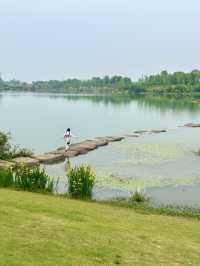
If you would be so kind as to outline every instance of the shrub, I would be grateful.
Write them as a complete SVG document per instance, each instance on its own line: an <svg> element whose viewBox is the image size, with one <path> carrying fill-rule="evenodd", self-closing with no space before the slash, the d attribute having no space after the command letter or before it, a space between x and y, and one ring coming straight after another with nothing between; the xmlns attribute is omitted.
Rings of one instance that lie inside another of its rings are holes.
<svg viewBox="0 0 200 266"><path fill-rule="evenodd" d="M81 166L76 166L69 169L67 173L68 177L68 192L71 197L86 199L87 199L91 198L92 194L92 189L94 185L95 178L95 174L94 173L89 165L79 165Z"/></svg>
<svg viewBox="0 0 200 266"><path fill-rule="evenodd" d="M9 187L13 185L13 173L11 169L7 169L9 170L0 170L0 187Z"/></svg>
<svg viewBox="0 0 200 266"><path fill-rule="evenodd" d="M10 138L10 135L7 133L0 132L0 159L4 160L9 159L10 155L11 144L10 146L9 142Z"/></svg>
<svg viewBox="0 0 200 266"><path fill-rule="evenodd" d="M147 199L144 194L144 193L137 190L131 195L130 200L132 203L143 203L147 201Z"/></svg>
<svg viewBox="0 0 200 266"><path fill-rule="evenodd" d="M34 154L33 153L31 150L24 148L19 148L18 146L14 146L12 150L11 149L10 154L11 158L24 157L29 157Z"/></svg>
<svg viewBox="0 0 200 266"><path fill-rule="evenodd" d="M15 178L14 183L15 187L19 188L23 190L33 191L52 192L53 192L54 184L53 180L45 173L44 169L41 170L39 166L35 166L31 168L23 166L21 166L17 168L15 174Z"/></svg>
<svg viewBox="0 0 200 266"><path fill-rule="evenodd" d="M24 148L20 148L17 146L12 147L10 143L9 144L10 138L11 138L9 133L0 132L0 159L3 160L7 160L18 157L26 157L32 155L33 153L32 151Z"/></svg>

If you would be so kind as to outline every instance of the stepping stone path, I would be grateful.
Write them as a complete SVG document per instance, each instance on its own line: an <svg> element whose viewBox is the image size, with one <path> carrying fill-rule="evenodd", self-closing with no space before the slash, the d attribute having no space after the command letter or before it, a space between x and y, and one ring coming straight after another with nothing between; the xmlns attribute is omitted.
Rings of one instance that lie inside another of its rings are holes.
<svg viewBox="0 0 200 266"><path fill-rule="evenodd" d="M36 155L32 157L37 160L41 163L51 164L52 163L63 161L65 158L65 154L63 153L47 153L40 155Z"/></svg>
<svg viewBox="0 0 200 266"><path fill-rule="evenodd" d="M50 164L57 163L63 161L67 158L69 158L84 154L87 154L88 152L98 148L99 147L105 146L109 144L111 142L121 141L122 140L126 137L139 137L144 134L149 133L153 133L155 134L167 132L167 130L165 129L157 130L159 129L154 129L150 130L142 130L134 131L133 134L126 134L123 136L113 136L97 137L93 139L85 140L78 143L72 144L70 145L70 149L66 151L64 146L59 147L55 150L39 155L34 155L30 157L21 157L14 159L10 161L6 161L0 160L0 170L2 169L6 169L15 167L15 166L23 164L23 165L31 167L32 166L38 165L41 163L46 164ZM191 127L195 128L200 127L200 124L189 123L184 125L186 127Z"/></svg>
<svg viewBox="0 0 200 266"><path fill-rule="evenodd" d="M60 147L56 150L46 153L42 155L35 155L33 158L37 159L40 163L46 163L44 164L52 163L56 163L56 162L65 160L65 158L69 158L88 153L88 152L98 148L99 147L105 146L109 144L111 142L120 141L124 139L124 137L120 136L121 137L111 136L108 136L104 137L98 137L94 139L89 140L85 140L81 142L73 144L70 145L70 149L67 151L65 151L65 147L63 146Z"/></svg>

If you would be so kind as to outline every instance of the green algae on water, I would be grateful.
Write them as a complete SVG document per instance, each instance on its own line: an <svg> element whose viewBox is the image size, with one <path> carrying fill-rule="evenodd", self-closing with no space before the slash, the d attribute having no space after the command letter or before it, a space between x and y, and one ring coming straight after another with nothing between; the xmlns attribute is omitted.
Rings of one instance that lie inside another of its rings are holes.
<svg viewBox="0 0 200 266"><path fill-rule="evenodd" d="M157 164L159 163L172 161L183 156L184 156L185 152L184 149L175 143L169 143L163 142L165 143L159 142L161 143L122 143L115 145L113 145L113 147L121 157L120 159L115 161L115 163L122 165L128 165L149 164Z"/></svg>
<svg viewBox="0 0 200 266"><path fill-rule="evenodd" d="M169 186L188 185L199 184L200 182L200 177L188 178L170 178L158 177L152 178L154 177L146 178L123 178L115 174L110 174L112 175L104 176L98 176L96 180L96 185L100 187L106 187L114 189L119 189L125 191L134 191L137 189L144 189L148 187L160 187Z"/></svg>

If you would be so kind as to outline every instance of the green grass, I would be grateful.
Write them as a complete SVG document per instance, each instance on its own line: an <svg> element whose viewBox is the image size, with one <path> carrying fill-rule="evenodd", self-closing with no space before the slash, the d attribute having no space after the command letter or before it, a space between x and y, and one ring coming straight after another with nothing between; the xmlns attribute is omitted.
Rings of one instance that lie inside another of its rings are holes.
<svg viewBox="0 0 200 266"><path fill-rule="evenodd" d="M7 266L14 265L25 266L36 265L40 266L57 265L93 266L98 265L187 265L199 265L200 257L200 222L195 219L152 214L139 213L132 209L116 206L75 200L29 192L15 191L0 188L0 266Z"/></svg>

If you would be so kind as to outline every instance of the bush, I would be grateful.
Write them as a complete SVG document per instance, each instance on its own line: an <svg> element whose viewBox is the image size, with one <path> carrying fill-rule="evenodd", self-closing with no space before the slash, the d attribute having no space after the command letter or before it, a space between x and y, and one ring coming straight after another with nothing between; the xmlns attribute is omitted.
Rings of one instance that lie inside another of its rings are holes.
<svg viewBox="0 0 200 266"><path fill-rule="evenodd" d="M33 153L31 150L24 148L19 148L18 146L14 146L10 153L11 158L14 158L12 159L19 157L29 157L34 154Z"/></svg>
<svg viewBox="0 0 200 266"><path fill-rule="evenodd" d="M45 173L44 168L42 171L39 166L35 166L31 168L23 166L21 166L17 168L15 174L15 179L14 181L15 187L19 188L23 190L34 191L53 192L53 187L54 183L49 176Z"/></svg>
<svg viewBox="0 0 200 266"><path fill-rule="evenodd" d="M69 169L67 173L68 177L68 192L71 197L78 198L87 199L91 198L92 194L92 189L94 185L95 178L95 174L94 173L89 165L79 165L81 166L76 166Z"/></svg>
<svg viewBox="0 0 200 266"><path fill-rule="evenodd" d="M147 199L144 194L144 193L137 190L131 195L130 200L132 203L143 203L147 201Z"/></svg>
<svg viewBox="0 0 200 266"><path fill-rule="evenodd" d="M18 157L25 157L30 156L34 153L32 151L24 148L20 148L17 146L11 147L10 142L9 144L10 138L11 138L9 133L0 132L0 159L3 160L7 160L12 159Z"/></svg>
<svg viewBox="0 0 200 266"><path fill-rule="evenodd" d="M9 187L13 185L13 173L11 169L7 170L0 170L0 187Z"/></svg>
<svg viewBox="0 0 200 266"><path fill-rule="evenodd" d="M0 132L0 159L4 160L9 159L10 155L10 153L11 145L9 144L10 136L10 135L6 133Z"/></svg>

